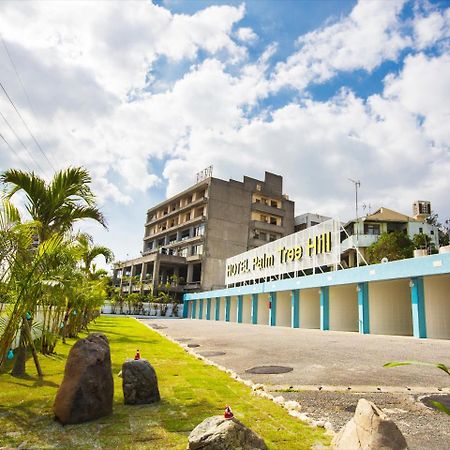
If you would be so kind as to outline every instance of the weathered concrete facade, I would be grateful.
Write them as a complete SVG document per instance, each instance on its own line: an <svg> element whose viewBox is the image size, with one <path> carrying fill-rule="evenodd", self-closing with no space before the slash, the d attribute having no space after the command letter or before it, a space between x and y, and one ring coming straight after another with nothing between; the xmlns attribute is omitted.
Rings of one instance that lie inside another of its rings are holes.
<svg viewBox="0 0 450 450"><path fill-rule="evenodd" d="M225 259L229 257L292 233L294 229L294 203L284 195L281 176L266 172L263 181L247 177L241 182L233 180L227 181L212 177L206 178L188 189L148 210L145 228L144 245L141 257L116 264L114 271L114 283L125 293L140 292L156 294L162 287L181 297L181 293L220 288L224 286Z"/></svg>

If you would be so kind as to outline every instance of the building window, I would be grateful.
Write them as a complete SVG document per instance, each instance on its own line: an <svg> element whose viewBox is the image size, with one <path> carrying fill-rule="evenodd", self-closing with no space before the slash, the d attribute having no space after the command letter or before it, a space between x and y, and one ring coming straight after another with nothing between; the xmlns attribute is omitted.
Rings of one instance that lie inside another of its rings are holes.
<svg viewBox="0 0 450 450"><path fill-rule="evenodd" d="M269 242L273 242L273 241L277 240L277 235L273 234L269 234Z"/></svg>
<svg viewBox="0 0 450 450"><path fill-rule="evenodd" d="M261 202L265 205L268 205L268 200L265 198L261 198Z"/></svg>
<svg viewBox="0 0 450 450"><path fill-rule="evenodd" d="M256 189L257 191L261 191L262 190L262 186L260 184L256 184Z"/></svg>
<svg viewBox="0 0 450 450"><path fill-rule="evenodd" d="M196 245L192 246L192 255L202 255L203 253L203 244L199 244L201 245Z"/></svg>
<svg viewBox="0 0 450 450"><path fill-rule="evenodd" d="M255 203L261 203L261 199L259 198L255 198Z"/></svg>
<svg viewBox="0 0 450 450"><path fill-rule="evenodd" d="M270 217L270 224L275 225L277 225L277 218L275 217Z"/></svg>
<svg viewBox="0 0 450 450"><path fill-rule="evenodd" d="M371 235L379 235L380 233L380 225L378 224L364 224L364 234Z"/></svg>
<svg viewBox="0 0 450 450"><path fill-rule="evenodd" d="M188 255L188 248L186 247L184 248L183 248L178 251L178 255L182 257L187 257Z"/></svg>
<svg viewBox="0 0 450 450"><path fill-rule="evenodd" d="M423 229L421 226L419 229L419 233L422 234L423 233Z"/></svg>
<svg viewBox="0 0 450 450"><path fill-rule="evenodd" d="M434 235L434 230L430 230L430 234L433 235Z"/></svg>
<svg viewBox="0 0 450 450"><path fill-rule="evenodd" d="M277 208L278 208L278 202L274 200L271 200L271 206Z"/></svg>
<svg viewBox="0 0 450 450"><path fill-rule="evenodd" d="M202 224L194 228L194 236L203 236L204 234L205 229L204 224Z"/></svg>
<svg viewBox="0 0 450 450"><path fill-rule="evenodd" d="M265 215L260 215L260 221L263 222L267 223L267 216Z"/></svg>
<svg viewBox="0 0 450 450"><path fill-rule="evenodd" d="M264 232L259 232L259 239L264 240L262 241L267 241L267 234Z"/></svg>
<svg viewBox="0 0 450 450"><path fill-rule="evenodd" d="M181 239L182 241L188 239L189 239L190 235L190 230L188 229L181 231Z"/></svg>

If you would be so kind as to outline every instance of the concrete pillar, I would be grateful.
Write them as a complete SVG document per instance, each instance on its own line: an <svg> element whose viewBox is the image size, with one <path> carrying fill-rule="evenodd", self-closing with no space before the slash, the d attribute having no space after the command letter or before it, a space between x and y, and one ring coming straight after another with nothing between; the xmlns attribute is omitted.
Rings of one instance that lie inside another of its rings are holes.
<svg viewBox="0 0 450 450"><path fill-rule="evenodd" d="M192 319L195 319L196 318L197 300L195 299L193 300L192 309Z"/></svg>
<svg viewBox="0 0 450 450"><path fill-rule="evenodd" d="M296 290L292 290L291 297L291 327L294 328L299 328L300 317L299 316L300 291L297 288Z"/></svg>
<svg viewBox="0 0 450 450"><path fill-rule="evenodd" d="M243 311L243 296L241 295L240 294L237 298L237 321L238 323L242 323Z"/></svg>
<svg viewBox="0 0 450 450"><path fill-rule="evenodd" d="M183 302L183 318L187 318L188 316L188 314L189 302L185 300Z"/></svg>
<svg viewBox="0 0 450 450"><path fill-rule="evenodd" d="M153 286L153 295L155 292L155 290L157 290L160 283L159 284L159 279L160 263L158 259L157 259L154 261L153 272L152 282Z"/></svg>
<svg viewBox="0 0 450 450"><path fill-rule="evenodd" d="M326 286L320 288L320 329L324 331L329 329L329 288L330 287Z"/></svg>
<svg viewBox="0 0 450 450"><path fill-rule="evenodd" d="M370 334L369 304L369 290L367 281L362 283L358 283L357 287L358 297L358 304L359 326L359 333L364 334Z"/></svg>
<svg viewBox="0 0 450 450"><path fill-rule="evenodd" d="M215 320L218 321L220 320L220 314L221 302L221 298L219 297L215 299Z"/></svg>
<svg viewBox="0 0 450 450"><path fill-rule="evenodd" d="M211 318L211 298L209 298L207 299L206 310L206 320L210 320Z"/></svg>
<svg viewBox="0 0 450 450"><path fill-rule="evenodd" d="M423 277L413 277L410 282L411 292L412 311L413 333L415 337L422 338L427 338L426 327L425 304L424 290Z"/></svg>
<svg viewBox="0 0 450 450"><path fill-rule="evenodd" d="M186 281L187 283L191 283L193 278L193 264L188 264L187 268L187 272Z"/></svg>
<svg viewBox="0 0 450 450"><path fill-rule="evenodd" d="M269 322L270 326L276 326L276 319L277 301L277 297L276 292L273 292L269 294L270 307L269 316Z"/></svg>
<svg viewBox="0 0 450 450"><path fill-rule="evenodd" d="M228 322L230 321L230 315L231 299L228 295L226 298L225 296L225 321Z"/></svg>
<svg viewBox="0 0 450 450"><path fill-rule="evenodd" d="M251 323L253 324L257 324L258 322L258 294L252 294L251 311Z"/></svg>
<svg viewBox="0 0 450 450"><path fill-rule="evenodd" d="M198 318L201 319L203 318L203 304L204 300L202 299L200 299L199 302L199 314Z"/></svg>

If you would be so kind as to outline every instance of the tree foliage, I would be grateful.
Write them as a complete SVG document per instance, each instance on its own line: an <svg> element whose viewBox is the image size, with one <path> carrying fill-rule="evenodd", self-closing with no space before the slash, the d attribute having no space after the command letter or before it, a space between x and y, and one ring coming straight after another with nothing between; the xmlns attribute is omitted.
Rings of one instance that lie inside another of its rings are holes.
<svg viewBox="0 0 450 450"><path fill-rule="evenodd" d="M414 244L410 238L404 233L400 231L388 233L382 233L377 241L369 246L366 251L366 256L369 263L370 264L380 263L383 258L386 258L390 261L410 258L413 256Z"/></svg>
<svg viewBox="0 0 450 450"><path fill-rule="evenodd" d="M90 236L84 234L72 235L72 228L75 221L91 218L105 226L105 219L95 204L95 198L89 186L91 177L83 168L70 168L55 174L49 184L35 174L10 169L1 175L0 180L5 184L6 192L0 206L0 300L1 304L0 327L0 367L4 366L9 354L13 354L16 374L24 373L26 350L31 349L39 375L41 375L37 352L38 348L44 354L53 353L57 340L61 337L74 336L99 314L100 307L105 300L108 281L104 271L97 271L93 262L97 256L102 255L109 261L113 256L111 251L104 247L95 246ZM31 217L25 222L10 200L18 191L24 191L26 200L24 206Z"/></svg>

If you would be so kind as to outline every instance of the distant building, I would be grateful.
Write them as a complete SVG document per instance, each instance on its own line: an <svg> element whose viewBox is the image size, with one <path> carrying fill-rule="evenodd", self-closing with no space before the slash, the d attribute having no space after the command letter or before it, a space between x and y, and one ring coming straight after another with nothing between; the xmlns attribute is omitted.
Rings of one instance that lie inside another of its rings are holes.
<svg viewBox="0 0 450 450"><path fill-rule="evenodd" d="M143 249L141 257L116 264L114 270L114 282L123 293L140 292L157 294L160 289L167 289L180 299L183 293L224 287L225 259L279 238L294 232L294 202L284 195L281 176L266 171L264 181L244 176L243 182L232 180L227 181L209 176L198 181L195 185L151 208L147 211Z"/></svg>
<svg viewBox="0 0 450 450"><path fill-rule="evenodd" d="M430 203L421 201L413 204L414 218L383 207L380 208L372 214L369 214L356 220L351 220L344 225L345 232L342 236L341 248L342 254L342 259L348 267L352 267L357 266L355 246L359 249L360 253L365 257L365 250L372 244L376 242L381 234L397 231L401 231L405 233L412 239L414 235L423 233L429 236L431 243L438 247L439 243L438 228L427 223L426 219L431 213ZM425 204L429 205L421 208Z"/></svg>
<svg viewBox="0 0 450 450"><path fill-rule="evenodd" d="M308 212L300 215L296 216L294 220L294 224L295 232L300 231L313 226L317 225L332 218L330 217Z"/></svg>

